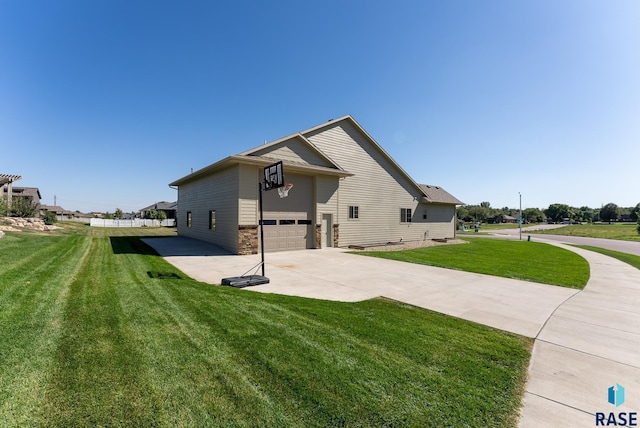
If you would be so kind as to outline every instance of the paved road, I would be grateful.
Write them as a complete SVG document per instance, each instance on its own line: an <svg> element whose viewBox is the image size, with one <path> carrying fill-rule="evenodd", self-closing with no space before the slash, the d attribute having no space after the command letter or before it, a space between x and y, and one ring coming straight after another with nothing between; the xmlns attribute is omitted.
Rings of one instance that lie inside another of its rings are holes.
<svg viewBox="0 0 640 428"><path fill-rule="evenodd" d="M530 235L532 239L558 242L598 247L627 253L640 256L640 241L627 241L597 238L592 238L560 235L540 234L535 234L535 229L523 228L523 239ZM501 235L514 236L519 235L519 229L503 229L490 232L493 235ZM559 225L548 225L557 227Z"/></svg>

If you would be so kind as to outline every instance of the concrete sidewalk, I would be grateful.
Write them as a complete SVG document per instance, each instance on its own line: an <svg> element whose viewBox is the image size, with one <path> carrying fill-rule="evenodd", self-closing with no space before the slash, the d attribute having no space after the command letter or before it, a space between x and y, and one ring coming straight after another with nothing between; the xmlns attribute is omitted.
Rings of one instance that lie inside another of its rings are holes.
<svg viewBox="0 0 640 428"><path fill-rule="evenodd" d="M578 292L577 290L529 282L351 254L336 248L327 249L270 253L266 255L265 272L271 283L250 287L245 290L341 301L360 301L377 297L385 297L533 338L537 336L544 324L560 304ZM242 275L260 262L259 255L233 256L212 245L182 237L148 238L144 241L152 246L168 261L194 279L213 284L220 284L221 278Z"/></svg>
<svg viewBox="0 0 640 428"><path fill-rule="evenodd" d="M537 337L532 355L520 423L521 427L595 426L595 412L640 412L640 271L623 262L600 254L552 242L548 242L576 252L589 261L591 272L590 279L585 289L562 304L551 316ZM617 408L607 402L607 389L617 383L626 388L626 402Z"/></svg>

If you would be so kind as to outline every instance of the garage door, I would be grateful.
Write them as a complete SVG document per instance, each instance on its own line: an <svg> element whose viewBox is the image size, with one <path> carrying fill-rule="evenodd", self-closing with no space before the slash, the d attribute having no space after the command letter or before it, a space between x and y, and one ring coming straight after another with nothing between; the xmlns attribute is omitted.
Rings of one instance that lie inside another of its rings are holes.
<svg viewBox="0 0 640 428"><path fill-rule="evenodd" d="M264 229L265 251L276 251L297 250L309 248L313 248L313 242L311 238L313 230L312 219L312 200L313 196L312 185L312 177L286 174L285 181L294 185L286 198L279 198L278 192L274 190L265 192L263 196L264 212Z"/></svg>
<svg viewBox="0 0 640 428"><path fill-rule="evenodd" d="M311 220L307 218L306 213L294 212L270 212L265 214L264 225L265 251L277 251L307 249L309 233L311 226Z"/></svg>

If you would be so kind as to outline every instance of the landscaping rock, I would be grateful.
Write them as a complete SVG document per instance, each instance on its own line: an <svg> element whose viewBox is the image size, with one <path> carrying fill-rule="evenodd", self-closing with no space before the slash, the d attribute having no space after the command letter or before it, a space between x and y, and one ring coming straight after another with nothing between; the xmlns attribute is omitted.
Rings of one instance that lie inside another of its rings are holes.
<svg viewBox="0 0 640 428"><path fill-rule="evenodd" d="M52 229L46 225L42 219L34 218L3 217L0 223L7 225L2 227L3 230L7 231L14 231L24 229L34 230L41 231L48 231Z"/></svg>
<svg viewBox="0 0 640 428"><path fill-rule="evenodd" d="M4 237L5 233L4 232L0 230L0 239Z"/></svg>

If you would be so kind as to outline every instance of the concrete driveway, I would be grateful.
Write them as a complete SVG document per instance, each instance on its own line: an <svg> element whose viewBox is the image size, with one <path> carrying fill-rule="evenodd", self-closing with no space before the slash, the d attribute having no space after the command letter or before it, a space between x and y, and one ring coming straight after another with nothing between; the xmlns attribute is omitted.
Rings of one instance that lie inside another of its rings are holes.
<svg viewBox="0 0 640 428"><path fill-rule="evenodd" d="M317 250L266 253L265 274L270 280L269 284L249 287L244 290L349 302L361 301L377 297L384 297L490 326L529 337L536 337L544 324L559 305L578 292L572 289L408 263L350 254L341 249L328 248ZM260 262L259 256L234 256L210 244L182 237L144 239L169 262L194 279L212 284L220 284L222 278L242 275Z"/></svg>
<svg viewBox="0 0 640 428"><path fill-rule="evenodd" d="M246 290L342 301L358 301L381 296L476 322L536 339L532 354L520 421L520 427L552 427L595 426L596 412L640 412L640 271L615 259L596 253L549 241L581 255L589 262L591 270L590 280L583 291L369 257L347 253L339 248L266 254L266 274L271 280L270 284L252 287ZM218 285L223 277L241 275L259 262L259 256L233 256L212 245L182 237L144 239L171 263L196 280ZM623 385L627 391L625 403L618 408L607 402L608 388L616 384Z"/></svg>

